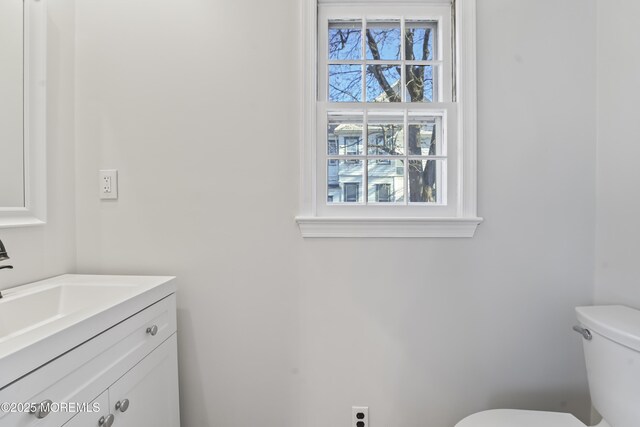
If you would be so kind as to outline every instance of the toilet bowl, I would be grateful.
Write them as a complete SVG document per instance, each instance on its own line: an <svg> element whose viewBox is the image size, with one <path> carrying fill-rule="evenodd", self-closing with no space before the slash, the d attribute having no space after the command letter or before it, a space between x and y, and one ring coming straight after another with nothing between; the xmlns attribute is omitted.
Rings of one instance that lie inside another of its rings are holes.
<svg viewBox="0 0 640 427"><path fill-rule="evenodd" d="M457 424L456 427L587 427L581 422L572 415L567 413L549 412L518 410L500 409L498 410L490 410L474 414L466 418ZM595 427L610 427L605 421Z"/></svg>
<svg viewBox="0 0 640 427"><path fill-rule="evenodd" d="M457 424L456 427L584 427L586 426L571 414L563 413L500 409L499 409L486 411L474 414L466 418Z"/></svg>
<svg viewBox="0 0 640 427"><path fill-rule="evenodd" d="M640 331L640 311L623 306L576 307L577 317L580 325L573 329L583 334L583 347L592 402L595 409L603 416L603 421L596 427L640 427L640 406L637 401L640 396ZM476 413L460 421L455 427L587 427L571 414L563 413L501 409Z"/></svg>

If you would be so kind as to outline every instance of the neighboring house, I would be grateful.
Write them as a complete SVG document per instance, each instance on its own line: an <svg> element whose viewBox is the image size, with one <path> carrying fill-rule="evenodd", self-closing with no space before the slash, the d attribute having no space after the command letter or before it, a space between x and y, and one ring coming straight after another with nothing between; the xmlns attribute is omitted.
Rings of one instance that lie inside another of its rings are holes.
<svg viewBox="0 0 640 427"><path fill-rule="evenodd" d="M367 189L366 193L367 201L371 203L384 203L403 202L405 195L404 169L406 165L403 159L394 158L393 154L405 154L403 124L370 124L368 126L368 155L382 156L368 161ZM328 203L353 203L364 202L364 189L363 164L364 160L343 158L339 159L335 158L328 161ZM364 156L363 131L362 124L344 123L342 124L330 124L328 130L328 156ZM422 146L429 146L433 127L423 127L419 135Z"/></svg>

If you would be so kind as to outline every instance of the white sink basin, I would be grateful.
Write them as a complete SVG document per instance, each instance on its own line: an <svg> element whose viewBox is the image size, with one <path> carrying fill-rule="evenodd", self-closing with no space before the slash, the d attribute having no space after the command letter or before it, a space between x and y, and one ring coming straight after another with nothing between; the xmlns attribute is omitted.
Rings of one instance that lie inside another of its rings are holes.
<svg viewBox="0 0 640 427"><path fill-rule="evenodd" d="M107 305L127 297L135 291L136 287L132 285L105 285L89 284L83 285L55 284L51 286L38 287L29 292L8 293L6 297L0 299L0 343L16 335L29 331L83 310L89 310L95 307Z"/></svg>
<svg viewBox="0 0 640 427"><path fill-rule="evenodd" d="M0 300L0 362L13 368L0 370L0 389L36 368L91 338L175 291L173 277L65 275L58 277L2 291L3 296Z"/></svg>

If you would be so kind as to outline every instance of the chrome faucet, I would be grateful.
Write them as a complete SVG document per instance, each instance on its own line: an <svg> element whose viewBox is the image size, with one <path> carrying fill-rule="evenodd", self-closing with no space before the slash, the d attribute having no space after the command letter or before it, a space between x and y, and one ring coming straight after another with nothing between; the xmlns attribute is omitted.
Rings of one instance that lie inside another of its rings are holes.
<svg viewBox="0 0 640 427"><path fill-rule="evenodd" d="M0 239L0 262L3 261L10 259L10 258L8 255L4 245L2 241ZM0 269L7 268L14 268L11 266L0 266Z"/></svg>
<svg viewBox="0 0 640 427"><path fill-rule="evenodd" d="M10 258L7 253L6 249L2 241L0 239L0 262L3 261L10 259ZM2 265L4 266L0 266L0 270L3 269L13 269L13 266L9 265ZM3 296L1 290L0 292L0 300Z"/></svg>

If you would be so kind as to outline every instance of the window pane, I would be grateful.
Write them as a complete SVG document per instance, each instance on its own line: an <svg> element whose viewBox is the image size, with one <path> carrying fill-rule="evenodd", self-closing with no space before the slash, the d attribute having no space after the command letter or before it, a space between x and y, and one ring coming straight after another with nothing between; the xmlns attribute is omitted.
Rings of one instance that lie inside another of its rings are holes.
<svg viewBox="0 0 640 427"><path fill-rule="evenodd" d="M338 142L337 138L331 136L331 126L329 126L328 148L328 154L331 155L337 155L338 153Z"/></svg>
<svg viewBox="0 0 640 427"><path fill-rule="evenodd" d="M364 151L363 136L363 118L362 114L344 115L330 114L328 120L327 155L362 155Z"/></svg>
<svg viewBox="0 0 640 427"><path fill-rule="evenodd" d="M329 65L329 102L362 102L362 67L359 65Z"/></svg>
<svg viewBox="0 0 640 427"><path fill-rule="evenodd" d="M368 201L374 203L398 203L404 201L404 160L372 159L368 161Z"/></svg>
<svg viewBox="0 0 640 427"><path fill-rule="evenodd" d="M368 125L368 154L373 155L400 155L404 154L404 139L403 124L397 123L382 123L370 122Z"/></svg>
<svg viewBox="0 0 640 427"><path fill-rule="evenodd" d="M400 90L401 84L401 76L400 71L401 67L394 65L367 65L366 80L367 102L401 102Z"/></svg>
<svg viewBox="0 0 640 427"><path fill-rule="evenodd" d="M442 160L408 160L409 203L443 203L443 189L441 188L444 182L444 178L446 173L446 161Z"/></svg>
<svg viewBox="0 0 640 427"><path fill-rule="evenodd" d="M406 60L433 60L435 56L434 48L436 45L434 41L437 28L437 22L429 21L407 21L406 23L405 42L406 46L405 50L407 54Z"/></svg>
<svg viewBox="0 0 640 427"><path fill-rule="evenodd" d="M431 66L422 66L408 65L406 68L406 84L407 102L433 102L437 97L435 90L435 75L437 72L437 67Z"/></svg>
<svg viewBox="0 0 640 427"><path fill-rule="evenodd" d="M378 22L374 21L367 23L366 38L366 59L373 60L397 60L401 59L400 52L401 45L400 40L400 21Z"/></svg>
<svg viewBox="0 0 640 427"><path fill-rule="evenodd" d="M434 156L446 155L443 148L441 128L442 119L439 117L427 117L421 118L409 116L408 149L409 155Z"/></svg>
<svg viewBox="0 0 640 427"><path fill-rule="evenodd" d="M336 21L329 24L328 46L329 50L329 59L336 60L358 60L362 58L362 46L361 39L362 25L361 21Z"/></svg>
<svg viewBox="0 0 640 427"><path fill-rule="evenodd" d="M339 154L344 155L361 155L363 150L363 145L362 136L360 133L359 135L349 136L345 136L339 140Z"/></svg>
<svg viewBox="0 0 640 427"><path fill-rule="evenodd" d="M363 161L356 159L341 160L335 159L331 159L327 161L328 169L327 181L328 187L328 198L327 202L331 204L340 203L361 203L363 198L362 194L363 176Z"/></svg>

